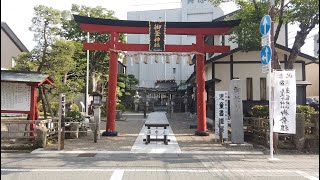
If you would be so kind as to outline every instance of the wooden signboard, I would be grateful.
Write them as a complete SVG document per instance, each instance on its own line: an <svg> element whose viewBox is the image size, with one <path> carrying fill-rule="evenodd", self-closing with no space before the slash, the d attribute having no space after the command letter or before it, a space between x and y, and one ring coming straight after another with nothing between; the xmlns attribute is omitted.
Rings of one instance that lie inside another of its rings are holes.
<svg viewBox="0 0 320 180"><path fill-rule="evenodd" d="M29 86L25 84L13 83L5 82L1 82L1 110L16 111L30 111L31 103L31 86Z"/></svg>

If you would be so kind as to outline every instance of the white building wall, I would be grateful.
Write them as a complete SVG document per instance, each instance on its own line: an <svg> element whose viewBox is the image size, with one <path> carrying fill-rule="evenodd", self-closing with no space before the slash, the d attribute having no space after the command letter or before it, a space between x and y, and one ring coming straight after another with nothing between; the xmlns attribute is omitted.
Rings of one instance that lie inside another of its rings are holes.
<svg viewBox="0 0 320 180"><path fill-rule="evenodd" d="M154 10L144 11L133 11L127 13L127 20L154 21L160 20L169 22L209 22L214 19L234 11L237 7L232 3L225 3L228 5L223 5L224 12L221 7L215 7L207 0L181 0L181 8L177 9ZM170 56L171 64L165 63L160 60L158 64L154 63L155 57L148 57L148 64L143 64L144 56L140 58L142 63L137 64L131 63L130 57L127 66L127 74L134 74L139 80L139 86L144 87L154 87L155 80L167 80L176 79L177 84L188 79L194 70L194 65L190 66L188 63L188 57L181 57L180 64L176 64L176 56ZM177 44L190 45L196 41L195 36L187 35L166 35L166 44ZM148 34L140 35L132 34L128 34L127 39L127 43L149 44L149 39ZM176 74L173 73L173 68L176 68ZM159 58L162 59L165 61L165 58ZM136 51L131 53L137 53Z"/></svg>
<svg viewBox="0 0 320 180"><path fill-rule="evenodd" d="M241 82L242 94L242 99L245 100L247 99L246 90L246 78L252 78L253 88L253 100L260 100L260 78L267 78L267 99L269 99L268 95L269 81L266 73L262 73L261 67L261 63L246 63L240 64L235 61L259 61L260 52L256 51L252 51L247 53L243 52L240 52L233 54L233 62L234 60L233 69L233 78L239 78ZM230 79L230 64L215 64L215 78L219 79L222 81L216 84L216 91L228 91L229 87ZM296 80L302 80L302 64L296 62L294 66L296 71ZM206 66L206 78L211 76L207 75L212 72L212 68L211 64ZM226 57L220 59L216 62L230 62L230 56L226 56ZM278 50L279 60L283 61L283 53ZM282 68L284 69L284 65L285 64L281 63ZM211 80L209 78L205 80Z"/></svg>
<svg viewBox="0 0 320 180"><path fill-rule="evenodd" d="M285 30L285 26L284 23L281 27L278 38L276 43L281 45L286 46L285 42L286 40ZM275 29L274 27L274 31L275 33L278 24L276 22L274 25Z"/></svg>
<svg viewBox="0 0 320 180"><path fill-rule="evenodd" d="M313 39L314 37L314 55L316 58L319 54L319 34L315 34L317 35L314 35Z"/></svg>

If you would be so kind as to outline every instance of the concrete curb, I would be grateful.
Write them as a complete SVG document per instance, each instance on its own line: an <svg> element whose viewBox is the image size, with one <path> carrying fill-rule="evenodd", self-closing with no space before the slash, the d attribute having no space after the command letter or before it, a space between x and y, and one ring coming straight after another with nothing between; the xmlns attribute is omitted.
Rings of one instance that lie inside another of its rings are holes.
<svg viewBox="0 0 320 180"><path fill-rule="evenodd" d="M76 154L87 153L106 154L182 154L203 155L215 155L213 154L220 155L262 155L265 153L258 151L192 151L174 152L170 153L168 152L164 153L160 152L140 153L127 151L63 151L65 150L57 151L46 151L42 148L39 148L31 152L31 154Z"/></svg>

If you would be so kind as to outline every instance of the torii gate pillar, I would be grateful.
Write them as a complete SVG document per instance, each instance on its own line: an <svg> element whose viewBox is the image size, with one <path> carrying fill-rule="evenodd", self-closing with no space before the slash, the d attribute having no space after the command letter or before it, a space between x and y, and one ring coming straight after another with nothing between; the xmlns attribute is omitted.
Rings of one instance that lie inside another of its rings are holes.
<svg viewBox="0 0 320 180"><path fill-rule="evenodd" d="M196 36L196 47L198 52L199 52L196 56L196 70L197 98L197 109L198 117L197 115L198 121L197 130L195 134L201 136L207 136L210 134L207 132L206 121L206 113L205 92L205 78L204 57L205 53L204 48L204 35L200 34L199 34L197 35Z"/></svg>
<svg viewBox="0 0 320 180"><path fill-rule="evenodd" d="M107 111L107 116L106 131L102 133L102 136L117 136L117 132L115 131L116 127L115 126L116 106L116 90L117 84L118 64L118 53L113 51L110 51L109 70L108 92L108 98ZM119 41L119 35L116 31L111 33L110 42L110 48L115 50Z"/></svg>

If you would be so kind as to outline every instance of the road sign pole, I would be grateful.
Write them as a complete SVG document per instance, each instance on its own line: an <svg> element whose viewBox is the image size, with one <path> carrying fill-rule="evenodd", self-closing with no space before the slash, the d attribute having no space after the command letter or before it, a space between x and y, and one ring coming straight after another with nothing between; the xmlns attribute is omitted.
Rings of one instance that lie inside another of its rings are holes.
<svg viewBox="0 0 320 180"><path fill-rule="evenodd" d="M273 124L273 106L272 79L273 77L271 73L272 73L273 61L275 60L274 43L274 26L273 22L274 18L273 14L274 0L271 0L270 3L271 10L270 11L270 17L269 15L265 15L262 19L260 23L260 32L262 35L261 41L261 45L263 46L260 53L260 59L263 65L264 67L264 65L268 66L269 88L269 116L270 138L269 142L270 146L270 152L271 160L275 160L273 157L273 150L275 149L273 139L274 141ZM264 70L263 73L265 72Z"/></svg>
<svg viewBox="0 0 320 180"><path fill-rule="evenodd" d="M275 50L274 31L274 20L275 20L274 16L274 12L275 0L270 0L270 12L269 12L271 19L270 39L271 47L270 45L272 52L272 60L275 60ZM277 153L278 143L278 133L273 133L274 144L273 148L275 153ZM273 69L277 69L277 66L275 61L273 61L271 65L271 66Z"/></svg>
<svg viewBox="0 0 320 180"><path fill-rule="evenodd" d="M273 112L272 99L273 101L272 96L271 90L272 88L272 81L271 77L272 79L271 70L271 61L274 59L270 59L272 60L268 63L268 68L269 68L268 72L269 80L269 122L270 132L269 136L270 140L269 139L270 145L270 158L273 159Z"/></svg>

